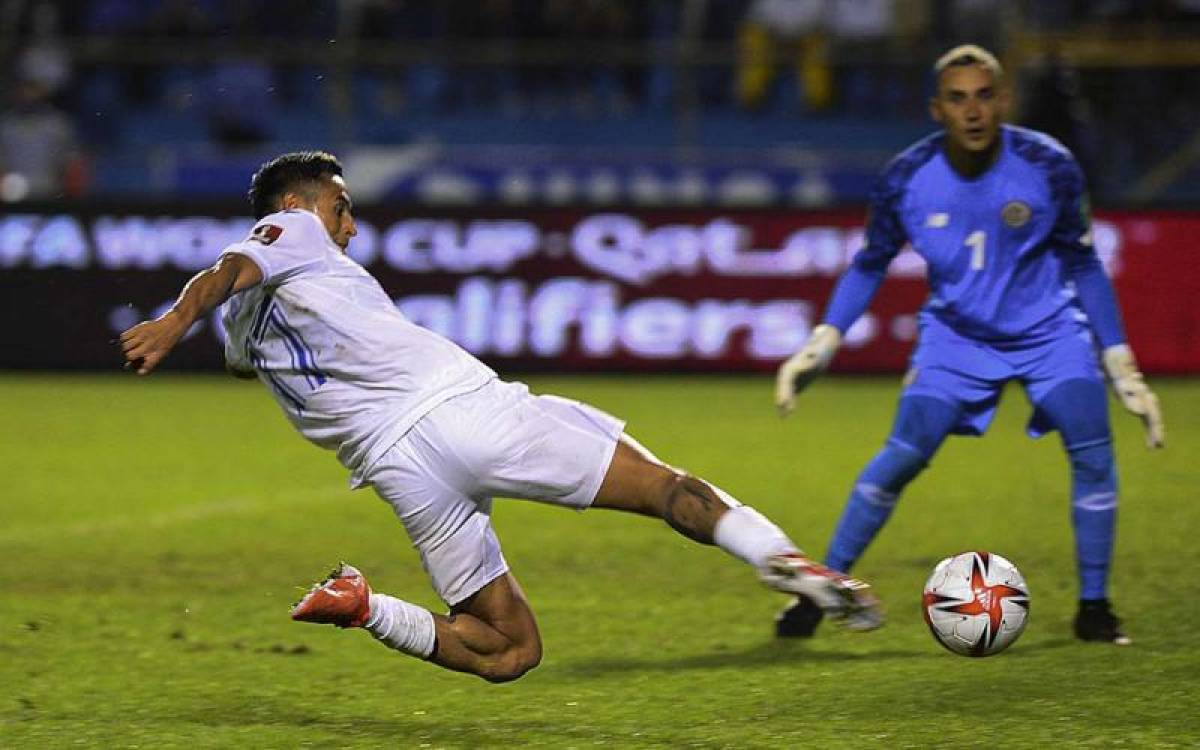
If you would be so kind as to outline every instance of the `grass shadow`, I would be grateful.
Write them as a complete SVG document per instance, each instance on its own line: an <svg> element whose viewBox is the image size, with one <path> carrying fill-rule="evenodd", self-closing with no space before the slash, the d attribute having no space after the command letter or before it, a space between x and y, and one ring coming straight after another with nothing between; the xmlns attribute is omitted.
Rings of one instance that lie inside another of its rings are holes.
<svg viewBox="0 0 1200 750"><path fill-rule="evenodd" d="M728 668L759 669L778 667L781 662L792 661L807 663L833 664L920 658L926 655L919 651L891 650L875 650L865 653L820 649L813 649L810 642L799 640L768 640L742 650L723 650L666 658L659 656L635 657L606 657L572 661L556 665L543 666L543 679L559 679L570 680L613 673L724 669Z"/></svg>

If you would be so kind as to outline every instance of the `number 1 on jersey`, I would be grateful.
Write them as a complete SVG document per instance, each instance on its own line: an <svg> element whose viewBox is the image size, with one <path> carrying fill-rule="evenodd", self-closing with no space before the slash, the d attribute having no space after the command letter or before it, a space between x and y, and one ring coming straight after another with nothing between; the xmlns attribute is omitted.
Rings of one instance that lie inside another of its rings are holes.
<svg viewBox="0 0 1200 750"><path fill-rule="evenodd" d="M970 268L977 271L983 269L985 258L986 232L980 230L976 230L969 234L964 244L972 248L970 264Z"/></svg>

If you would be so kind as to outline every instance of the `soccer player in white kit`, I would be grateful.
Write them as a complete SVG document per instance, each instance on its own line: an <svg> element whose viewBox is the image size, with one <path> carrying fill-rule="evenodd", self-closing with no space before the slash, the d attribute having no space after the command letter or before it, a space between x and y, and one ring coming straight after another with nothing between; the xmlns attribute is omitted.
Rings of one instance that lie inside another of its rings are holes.
<svg viewBox="0 0 1200 750"><path fill-rule="evenodd" d="M554 396L531 394L524 384L501 381L491 369L452 342L407 320L373 277L344 253L356 231L351 200L337 158L323 152L298 152L271 159L254 176L249 196L258 222L247 239L226 248L213 266L190 279L172 308L161 317L133 326L119 336L127 365L142 376L153 371L195 321L223 303L226 366L233 374L262 380L297 430L316 445L335 450L354 487L371 486L401 520L449 613L443 616L391 596L372 592L361 573L345 563L312 589L291 611L295 620L364 628L391 648L495 682L514 680L538 664L543 650L532 610L504 559L490 521L492 496L518 497L576 509L608 508L658 517L689 539L717 546L754 567L763 583L779 591L812 597L834 619L854 630L869 630L883 622L877 603L866 585L810 561L773 522L709 483L663 463L623 432L622 421L588 405Z"/></svg>

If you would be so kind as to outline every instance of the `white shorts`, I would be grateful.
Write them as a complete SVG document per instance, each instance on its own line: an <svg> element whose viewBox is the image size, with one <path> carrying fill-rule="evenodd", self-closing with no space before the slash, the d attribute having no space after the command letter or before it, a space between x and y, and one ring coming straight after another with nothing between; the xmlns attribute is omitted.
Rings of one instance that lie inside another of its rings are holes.
<svg viewBox="0 0 1200 750"><path fill-rule="evenodd" d="M625 423L591 406L555 396L533 396L524 384L495 380L477 390L448 400L433 409L366 471L365 480L391 506L404 525L439 596L453 607L508 570L489 518L493 495L534 500L581 510L590 505L603 481Z"/></svg>

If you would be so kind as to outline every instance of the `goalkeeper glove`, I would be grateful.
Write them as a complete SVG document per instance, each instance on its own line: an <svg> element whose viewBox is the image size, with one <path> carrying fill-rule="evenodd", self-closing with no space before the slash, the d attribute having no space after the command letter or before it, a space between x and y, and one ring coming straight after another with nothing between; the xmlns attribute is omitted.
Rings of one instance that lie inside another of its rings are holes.
<svg viewBox="0 0 1200 750"><path fill-rule="evenodd" d="M1140 418L1145 429L1147 446L1151 448L1161 448L1164 444L1164 426L1157 398L1144 381L1143 375L1138 369L1131 349L1125 344L1117 344L1103 350L1103 360L1104 366L1112 382L1113 388L1127 410Z"/></svg>
<svg viewBox="0 0 1200 750"><path fill-rule="evenodd" d="M838 329L828 324L821 324L814 328L808 340L798 352L781 364L777 372L775 402L781 416L786 416L794 409L794 397L827 368L840 345L842 336Z"/></svg>

